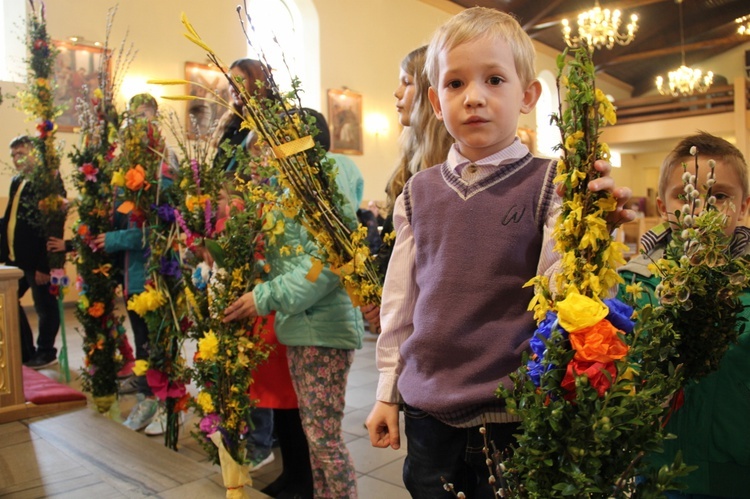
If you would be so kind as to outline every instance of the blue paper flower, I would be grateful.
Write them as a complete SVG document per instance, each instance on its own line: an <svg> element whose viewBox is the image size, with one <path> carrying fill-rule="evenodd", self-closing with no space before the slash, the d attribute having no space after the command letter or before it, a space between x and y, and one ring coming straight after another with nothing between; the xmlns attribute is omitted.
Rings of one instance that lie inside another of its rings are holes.
<svg viewBox="0 0 750 499"><path fill-rule="evenodd" d="M634 327L634 323L631 319L633 312L633 308L617 299L604 299L605 306L606 304L609 309L609 313L606 319L615 327L627 333L632 333Z"/></svg>
<svg viewBox="0 0 750 499"><path fill-rule="evenodd" d="M198 267L194 271L192 275L192 280L197 289L202 291L206 289L207 284L203 276L202 268Z"/></svg>
<svg viewBox="0 0 750 499"><path fill-rule="evenodd" d="M545 319L539 324L530 341L530 347L534 355L532 359L527 362L527 373L529 377L536 386L540 386L541 380L541 376L546 372L556 367L551 364L543 365L543 361L547 352L547 348L544 342L548 341L554 329L558 329L561 333L564 339L568 337L567 332L560 326L555 313L551 312L547 312Z"/></svg>
<svg viewBox="0 0 750 499"><path fill-rule="evenodd" d="M547 312L545 319L540 324L530 340L530 347L533 353L542 359L546 350L545 341L549 340L554 326L562 331L564 337L567 337L567 333L557 322L557 317L555 313L551 312Z"/></svg>

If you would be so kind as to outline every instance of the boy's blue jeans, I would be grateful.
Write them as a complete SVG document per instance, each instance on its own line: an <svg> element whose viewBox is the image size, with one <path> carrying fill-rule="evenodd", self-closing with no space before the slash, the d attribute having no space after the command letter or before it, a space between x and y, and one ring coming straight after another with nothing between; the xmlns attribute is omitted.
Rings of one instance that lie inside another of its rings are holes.
<svg viewBox="0 0 750 499"><path fill-rule="evenodd" d="M262 460L272 451L274 426L273 421L273 410L266 408L256 408L251 409L251 416L253 427L250 433L249 441L252 445L251 452L251 460Z"/></svg>
<svg viewBox="0 0 750 499"><path fill-rule="evenodd" d="M404 409L407 444L407 454L403 471L403 479L407 489L414 499L454 498L455 494L445 491L441 477L454 485L455 492L461 491L473 499L490 498L496 497L488 482L489 472L483 449L485 442L479 426L468 428L457 428L444 424L421 410L405 405ZM503 424L491 423L486 425L488 447L492 449L490 442L494 442L497 450L503 450L516 440L512 434L517 432L518 423Z"/></svg>

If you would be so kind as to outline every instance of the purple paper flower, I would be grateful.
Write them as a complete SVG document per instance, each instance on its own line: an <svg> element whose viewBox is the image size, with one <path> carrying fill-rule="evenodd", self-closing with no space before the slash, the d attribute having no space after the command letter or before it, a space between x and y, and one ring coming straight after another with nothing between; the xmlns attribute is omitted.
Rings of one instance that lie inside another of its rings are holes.
<svg viewBox="0 0 750 499"><path fill-rule="evenodd" d="M219 427L222 421L221 416L215 413L212 413L205 416L199 423L199 427L202 432L206 435L210 435L216 431Z"/></svg>
<svg viewBox="0 0 750 499"><path fill-rule="evenodd" d="M165 203L158 206L152 204L152 208L156 208L157 214L164 222L169 223L173 223L175 220L175 210L176 209Z"/></svg>
<svg viewBox="0 0 750 499"><path fill-rule="evenodd" d="M190 160L190 164L193 174L193 179L196 185L196 186L200 186L200 178L199 165L197 160L196 159L192 159Z"/></svg>
<svg viewBox="0 0 750 499"><path fill-rule="evenodd" d="M163 276L168 277L179 278L181 275L180 265L179 262L169 257L160 257L160 272Z"/></svg>
<svg viewBox="0 0 750 499"><path fill-rule="evenodd" d="M181 227L184 233L190 238L192 234L186 223L184 219L177 209L174 209L173 211L175 219L180 227Z"/></svg>

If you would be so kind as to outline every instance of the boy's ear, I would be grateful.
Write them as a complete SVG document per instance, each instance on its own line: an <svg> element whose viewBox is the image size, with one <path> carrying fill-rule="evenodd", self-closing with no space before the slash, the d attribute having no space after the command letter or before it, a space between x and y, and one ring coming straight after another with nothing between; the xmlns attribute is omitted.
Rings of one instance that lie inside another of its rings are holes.
<svg viewBox="0 0 750 499"><path fill-rule="evenodd" d="M442 121L443 119L442 111L437 93L431 85L428 89L428 97L437 118L437 119Z"/></svg>
<svg viewBox="0 0 750 499"><path fill-rule="evenodd" d="M528 86L523 95L521 110L521 113L526 114L530 113L534 108L541 94L542 88L540 82L537 80L533 80L529 86Z"/></svg>
<svg viewBox="0 0 750 499"><path fill-rule="evenodd" d="M739 224L743 224L745 219L748 214L748 209L750 209L750 197L746 197L741 204L738 211L737 216Z"/></svg>
<svg viewBox="0 0 750 499"><path fill-rule="evenodd" d="M657 197L656 202L659 215L664 221L668 221L668 215L666 207L666 205L662 200L661 198Z"/></svg>

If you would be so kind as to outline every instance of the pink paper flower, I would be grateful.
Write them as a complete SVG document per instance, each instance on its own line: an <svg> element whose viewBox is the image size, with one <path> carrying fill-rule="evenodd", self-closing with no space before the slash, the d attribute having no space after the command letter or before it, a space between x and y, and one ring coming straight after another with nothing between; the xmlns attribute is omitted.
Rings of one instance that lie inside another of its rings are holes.
<svg viewBox="0 0 750 499"><path fill-rule="evenodd" d="M86 163L77 169L84 175L86 181L97 182L97 175L100 170L90 163Z"/></svg>

